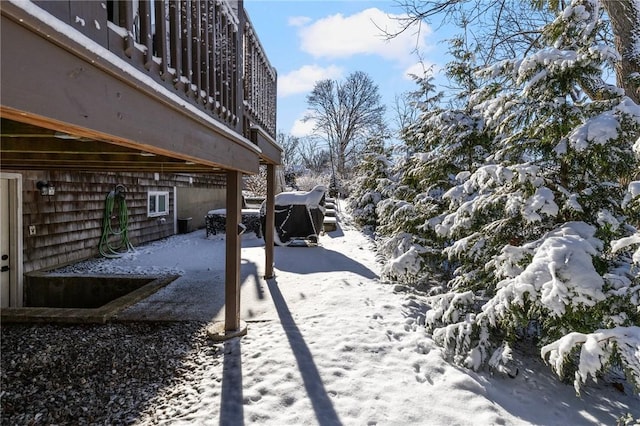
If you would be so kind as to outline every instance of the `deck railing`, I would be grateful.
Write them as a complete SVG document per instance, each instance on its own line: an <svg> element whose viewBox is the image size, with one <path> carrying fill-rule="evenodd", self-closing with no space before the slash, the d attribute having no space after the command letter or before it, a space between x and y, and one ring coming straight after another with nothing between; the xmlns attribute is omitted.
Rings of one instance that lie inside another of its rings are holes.
<svg viewBox="0 0 640 426"><path fill-rule="evenodd" d="M247 16L244 32L244 96L246 118L266 129L268 134L275 138L276 124L276 104L277 90L276 86L277 76L275 69L271 66L250 21Z"/></svg>
<svg viewBox="0 0 640 426"><path fill-rule="evenodd" d="M210 0L109 0L101 2L72 0L67 2L37 1L38 5L64 20L135 67L145 72L158 82L172 89L193 104L228 127L248 138L250 127L259 126L275 140L276 94L276 72L270 64L242 6L242 1ZM102 25L107 29L107 36L94 30ZM88 24L78 27L78 19ZM82 4L82 17L77 11Z"/></svg>

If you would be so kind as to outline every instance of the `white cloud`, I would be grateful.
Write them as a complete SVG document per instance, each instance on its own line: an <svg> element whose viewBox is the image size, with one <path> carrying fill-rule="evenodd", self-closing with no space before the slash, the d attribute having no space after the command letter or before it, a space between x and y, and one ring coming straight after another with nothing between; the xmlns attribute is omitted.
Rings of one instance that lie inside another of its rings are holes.
<svg viewBox="0 0 640 426"><path fill-rule="evenodd" d="M438 68L435 64L422 62L418 62L410 66L405 69L404 74L405 79L410 80L414 80L410 77L410 73L419 77L423 77L425 73L433 75L438 69Z"/></svg>
<svg viewBox="0 0 640 426"><path fill-rule="evenodd" d="M359 54L366 54L377 55L389 60L405 63L413 58L412 52L417 48L420 52L427 47L426 37L431 33L431 28L423 23L418 34L418 27L403 32L393 39L386 40L383 32L394 33L401 30L402 24L398 19L403 15L393 15L376 8L369 8L353 15L347 16L336 14L318 20L308 25L302 26L299 31L302 50L318 58L344 58Z"/></svg>
<svg viewBox="0 0 640 426"><path fill-rule="evenodd" d="M316 65L305 65L305 66L278 77L278 96L283 97L294 94L308 92L312 90L317 81L325 79L337 79L341 77L343 73L343 69L337 66L332 65L327 67L323 67Z"/></svg>
<svg viewBox="0 0 640 426"><path fill-rule="evenodd" d="M298 118L294 123L290 131L290 134L295 137L304 137L313 134L315 124L315 120L310 120L305 122L302 118Z"/></svg>
<svg viewBox="0 0 640 426"><path fill-rule="evenodd" d="M291 26L295 27L299 27L303 26L312 21L312 19L308 17L304 16L294 16L288 18L288 25Z"/></svg>

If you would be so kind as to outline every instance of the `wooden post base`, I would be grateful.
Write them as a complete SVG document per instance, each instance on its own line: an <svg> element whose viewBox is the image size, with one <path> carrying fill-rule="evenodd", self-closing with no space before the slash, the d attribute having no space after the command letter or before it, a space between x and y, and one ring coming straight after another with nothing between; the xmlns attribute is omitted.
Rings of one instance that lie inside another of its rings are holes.
<svg viewBox="0 0 640 426"><path fill-rule="evenodd" d="M241 320L238 329L234 330L225 330L225 322L221 321L213 323L207 326L207 329L206 329L208 337L214 341L219 342L225 341L235 337L243 336L247 334L247 323Z"/></svg>

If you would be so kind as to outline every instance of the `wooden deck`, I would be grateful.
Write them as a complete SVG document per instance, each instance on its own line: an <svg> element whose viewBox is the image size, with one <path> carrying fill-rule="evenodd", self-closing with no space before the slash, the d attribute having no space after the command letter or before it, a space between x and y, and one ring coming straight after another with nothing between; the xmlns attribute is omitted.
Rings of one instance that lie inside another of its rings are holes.
<svg viewBox="0 0 640 426"><path fill-rule="evenodd" d="M256 173L260 162L279 164L280 149L275 143L276 95L276 73L266 56L240 2L195 1L189 2L78 1L26 2L2 2L0 36L2 57L1 70L2 163L5 168L25 169L60 168L82 170L103 169L108 162L110 170L141 169L207 173L229 170Z"/></svg>
<svg viewBox="0 0 640 426"><path fill-rule="evenodd" d="M9 181L7 202L12 206L10 229L6 232L11 235L11 304L20 306L21 268L47 235L34 234L24 244L30 223L30 205L23 202L23 194L30 195L34 188L23 188L24 176L43 171L78 173L181 173L191 175L220 174L226 183L227 233L226 267L227 331L236 330L240 323L238 319L240 247L235 231L240 221L242 176L258 172L260 164L267 164L267 210L272 209L275 186L275 167L280 164L282 150L276 143L276 99L277 73L270 64L240 0L163 1L131 0L90 0L28 1L0 1L0 83L2 90L0 101L0 165L3 180ZM270 230L266 236L266 276L273 276L273 236ZM61 244L56 257L69 259L71 248ZM55 211L40 219L44 224L48 219L66 212ZM35 209L42 208L42 199L32 202ZM267 211L267 220L273 222L273 211ZM94 232L87 228L72 232Z"/></svg>

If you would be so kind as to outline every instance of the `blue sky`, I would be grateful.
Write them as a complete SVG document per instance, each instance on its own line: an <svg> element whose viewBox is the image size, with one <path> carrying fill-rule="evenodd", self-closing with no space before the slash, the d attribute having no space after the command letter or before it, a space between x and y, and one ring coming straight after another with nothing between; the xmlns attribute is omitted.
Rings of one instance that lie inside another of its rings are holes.
<svg viewBox="0 0 640 426"><path fill-rule="evenodd" d="M387 118L391 121L394 96L417 87L413 81L406 76L408 72L422 74L419 56L412 52L417 46L424 64L440 69L451 59L446 58L447 44L442 41L449 38L457 32L422 24L418 36L416 28L391 41L385 41L378 27L392 30L400 24L392 17L405 13L394 1L334 0L325 1L309 0L245 0L244 5L269 59L278 72L278 107L277 130L296 136L304 136L310 132L311 123L302 124L301 120L307 107L306 96L313 88L315 81L328 78L340 81L352 72L360 70L368 73L379 87L383 102L387 105Z"/></svg>

